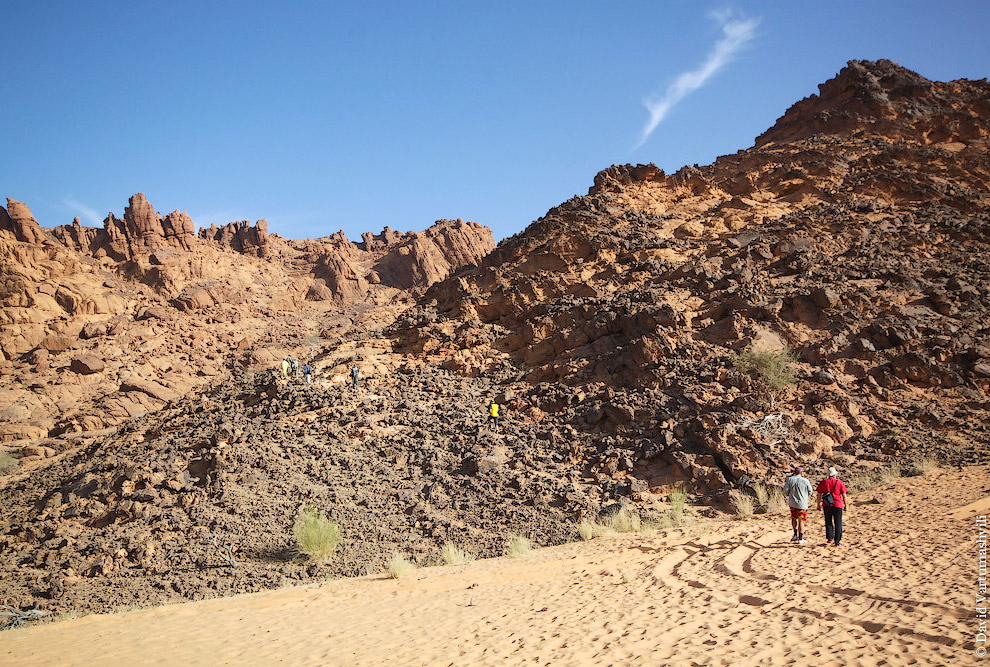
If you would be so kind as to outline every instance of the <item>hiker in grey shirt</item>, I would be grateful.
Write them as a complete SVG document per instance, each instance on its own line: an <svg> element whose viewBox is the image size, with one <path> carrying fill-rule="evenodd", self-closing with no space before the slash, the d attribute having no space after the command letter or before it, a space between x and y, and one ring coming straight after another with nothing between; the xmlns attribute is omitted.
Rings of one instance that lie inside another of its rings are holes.
<svg viewBox="0 0 990 667"><path fill-rule="evenodd" d="M787 496L788 504L790 508L791 522L794 533L791 540L803 544L807 543L803 536L803 529L806 524L810 498L813 491L811 483L803 474L803 468L799 465L794 465L793 474L787 478L783 486L784 492Z"/></svg>

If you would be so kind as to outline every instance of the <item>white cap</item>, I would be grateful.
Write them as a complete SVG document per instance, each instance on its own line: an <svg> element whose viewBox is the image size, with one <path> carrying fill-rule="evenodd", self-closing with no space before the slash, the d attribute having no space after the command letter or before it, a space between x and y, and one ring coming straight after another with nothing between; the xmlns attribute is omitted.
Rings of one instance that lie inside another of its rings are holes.
<svg viewBox="0 0 990 667"><path fill-rule="evenodd" d="M833 477L837 476L837 470L833 467L828 468L828 473L829 477Z"/></svg>

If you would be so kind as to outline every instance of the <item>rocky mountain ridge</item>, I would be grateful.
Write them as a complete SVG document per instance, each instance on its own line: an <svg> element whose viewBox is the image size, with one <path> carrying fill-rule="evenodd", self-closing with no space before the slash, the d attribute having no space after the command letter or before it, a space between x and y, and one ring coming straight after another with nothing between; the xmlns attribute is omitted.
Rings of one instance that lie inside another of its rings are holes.
<svg viewBox="0 0 990 667"><path fill-rule="evenodd" d="M102 229L82 226L78 221L48 230L40 226L25 204L8 199L8 207L0 209L0 371L10 380L1 391L0 440L8 441L102 428L159 407L203 383L228 375L232 364L271 368L288 353L305 354L302 339L338 336L353 325L370 306L382 305L371 318L386 318L429 285L464 264L476 262L495 246L489 229L474 222L440 220L422 233L386 231L353 244L340 232L328 238L293 241L268 232L266 220L203 228L197 236L193 222L184 211L160 215L140 192L131 198L122 218L109 214Z"/></svg>
<svg viewBox="0 0 990 667"><path fill-rule="evenodd" d="M604 457L602 470L639 488L686 484L704 490L759 477L798 458L897 452L921 441L910 435L964 424L972 414L985 414L990 384L988 230L990 223L990 85L985 81L932 82L889 61L852 61L816 95L796 104L749 149L668 175L653 165L614 166L598 174L588 196L574 197L501 245L478 266L433 286L420 306L402 317L393 330L400 347L462 373L480 375L506 365L519 368L528 383L562 383L598 407L589 410L587 426L626 439L625 456ZM788 438L765 442L749 428L767 411L750 396L749 379L734 371L733 355L750 348L797 352L801 378L788 400ZM649 456L638 456L637 441L650 441ZM615 457L639 463L616 469ZM968 443L987 442L981 434Z"/></svg>
<svg viewBox="0 0 990 667"><path fill-rule="evenodd" d="M128 321L94 318L75 335L40 329L58 364L69 359L57 346L92 340L144 355L146 365L88 415L117 413L123 425L97 433L98 424L64 421L65 433L15 445L38 449L0 480L0 502L10 509L0 523L0 600L22 607L98 610L275 587L293 581L380 569L393 551L430 564L446 540L491 556L511 531L548 545L572 538L576 519L625 504L647 513L663 509L670 488L687 490L698 512L723 506L729 489L748 489L754 480L778 483L797 461L814 477L833 464L845 475L926 453L954 463L987 461L990 417L990 82L931 82L888 61L853 61L815 95L796 104L749 149L668 175L654 165L613 166L598 173L588 194L563 203L488 254L434 284L417 300L399 301L399 257L437 257L425 237L412 244L389 230L355 244L337 237L293 243L243 223L205 231L205 239L164 230L151 234L162 256L108 277L100 263L114 258L64 254L59 245L39 243L21 208L11 205L0 251L55 275L66 266L109 280L102 299L144 300ZM330 565L307 564L292 553L291 525L302 506L316 507L342 523L345 539ZM243 258L252 275L234 297L199 309L200 298L212 299L218 264L184 262L181 241L216 244L218 256ZM770 401L737 363L738 352L792 350L796 382ZM195 392L161 382L169 359L193 358L188 346L202 345L218 369ZM313 385L266 370L263 350L310 351L316 370ZM71 302L72 284L47 281L43 290L7 289L20 311ZM435 228L431 243L461 257L456 223ZM320 297L324 289L366 298L345 316ZM158 392L161 410L128 416L125 400ZM500 433L486 426L484 405L493 398L506 408ZM22 375L17 401L49 390L37 375ZM346 369L357 362L366 378L359 392L346 387ZM60 370L58 383L84 376L90 360L72 359L77 371ZM266 327L276 334L250 341L243 333ZM423 260L405 276L432 276ZM36 366L47 360L37 347L25 353Z"/></svg>

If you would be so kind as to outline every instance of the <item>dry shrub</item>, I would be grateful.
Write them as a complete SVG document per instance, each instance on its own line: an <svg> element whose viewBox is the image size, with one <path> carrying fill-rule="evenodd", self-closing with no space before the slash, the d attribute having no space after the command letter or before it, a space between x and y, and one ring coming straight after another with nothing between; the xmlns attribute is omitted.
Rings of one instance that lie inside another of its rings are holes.
<svg viewBox="0 0 990 667"><path fill-rule="evenodd" d="M474 561L477 557L467 551L460 548L451 542L446 542L441 549L441 557L444 563L448 565L456 565L468 563Z"/></svg>
<svg viewBox="0 0 990 667"><path fill-rule="evenodd" d="M389 576L394 579L398 579L411 571L416 569L416 565L410 561L400 553L394 552L391 557L387 569Z"/></svg>
<svg viewBox="0 0 990 667"><path fill-rule="evenodd" d="M19 463L18 458L8 452L0 453L0 474L8 474L19 468Z"/></svg>
<svg viewBox="0 0 990 667"><path fill-rule="evenodd" d="M729 497L730 503L737 516L743 517L747 517L753 514L754 510L754 505L753 498L745 493L734 489L729 492Z"/></svg>
<svg viewBox="0 0 990 667"><path fill-rule="evenodd" d="M768 513L775 514L786 514L790 511L787 499L783 491L780 487L774 486L769 489L769 494L767 502L767 507Z"/></svg>
<svg viewBox="0 0 990 667"><path fill-rule="evenodd" d="M915 455L910 461L909 466L909 474L913 476L921 475L929 471L940 468L940 463L936 456Z"/></svg>
<svg viewBox="0 0 990 667"><path fill-rule="evenodd" d="M340 540L340 529L337 523L327 518L314 509L305 509L296 521L293 528L293 532L300 552L305 554L315 561L320 562L327 562Z"/></svg>
<svg viewBox="0 0 990 667"><path fill-rule="evenodd" d="M530 539L525 536L517 534L513 534L506 539L505 546L505 555L512 556L521 556L527 553L533 549L533 545Z"/></svg>
<svg viewBox="0 0 990 667"><path fill-rule="evenodd" d="M684 512L687 499L687 493L682 489L678 488L671 491L668 495L668 500L671 506L668 511L669 520L674 527L682 524L684 519Z"/></svg>

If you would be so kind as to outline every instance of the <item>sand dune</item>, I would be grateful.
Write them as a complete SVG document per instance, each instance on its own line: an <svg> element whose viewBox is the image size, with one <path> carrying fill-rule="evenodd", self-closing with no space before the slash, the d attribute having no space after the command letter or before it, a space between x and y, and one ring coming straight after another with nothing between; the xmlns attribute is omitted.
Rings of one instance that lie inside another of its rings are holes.
<svg viewBox="0 0 990 667"><path fill-rule="evenodd" d="M790 543L787 518L711 519L651 537L628 535L538 550L524 556L418 570L399 580L370 577L226 599L84 618L6 632L0 636L0 665L174 665L178 664L421 665L821 665L849 666L974 664L976 580L975 517L988 510L990 467L979 466L958 470L937 470L858 494L848 514L843 548L824 547L820 517L812 512L811 541L804 547Z"/></svg>

